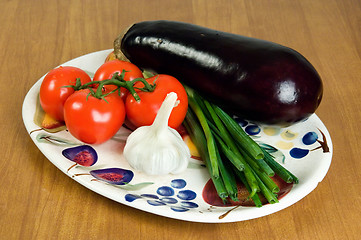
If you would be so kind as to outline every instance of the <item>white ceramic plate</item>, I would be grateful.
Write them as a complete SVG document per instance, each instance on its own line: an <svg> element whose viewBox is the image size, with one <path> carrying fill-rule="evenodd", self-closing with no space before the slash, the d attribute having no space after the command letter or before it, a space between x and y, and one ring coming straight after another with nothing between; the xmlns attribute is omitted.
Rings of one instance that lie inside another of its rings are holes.
<svg viewBox="0 0 361 240"><path fill-rule="evenodd" d="M248 123L244 128L251 133L256 140L274 147L278 148L285 158L280 160L282 165L299 178L299 183L294 185L289 193L282 197L278 203L265 205L261 208L251 207L216 207L203 199L203 190L209 179L209 175L206 169L200 165L198 160L192 161L188 168L184 173L177 175L169 175L156 177L148 176L136 171L130 167L122 155L122 149L129 131L123 127L115 137L102 145L89 146L96 151L98 157L96 163L89 167L82 166L78 164L74 167L70 168L75 163L63 155L62 151L82 144L65 131L50 133L43 130L30 132L39 128L34 121L39 90L44 74L29 91L24 100L22 112L25 126L35 144L44 155L58 168L74 180L93 191L120 203L148 212L166 217L189 221L215 223L241 221L260 217L274 213L286 208L297 202L310 193L325 176L331 163L333 149L330 135L322 122L315 114L305 121L286 128L274 128L267 126L261 126ZM78 67L90 73L94 73L103 62L111 50L106 50L85 55L62 64L62 66L73 66ZM117 179L121 182L132 180L126 185L115 185ZM105 176L110 182L103 181Z"/></svg>

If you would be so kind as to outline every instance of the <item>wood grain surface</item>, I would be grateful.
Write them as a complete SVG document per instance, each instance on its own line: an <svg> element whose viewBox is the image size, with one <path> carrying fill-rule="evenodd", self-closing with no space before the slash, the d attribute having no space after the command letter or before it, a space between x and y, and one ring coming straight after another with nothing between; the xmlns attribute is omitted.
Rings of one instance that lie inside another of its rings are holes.
<svg viewBox="0 0 361 240"><path fill-rule="evenodd" d="M147 0L117 1L113 0L55 1L36 0L32 1L10 0L0 0L0 121L1 125L0 186L0 239L223 239L357 239L361 229L360 219L361 213L361 155L360 140L361 98L361 2L357 0L283 0L279 1L269 0L185 0L181 1ZM66 61L91 52L112 48L113 39L125 28L135 22L159 19L183 21L225 31L270 40L293 48L302 53L317 69L324 82L324 98L316 113L324 123L330 132L334 147L332 164L326 177L311 194L289 208L268 216L243 222L216 224L194 223L161 217L120 204L101 196L80 185L65 175L46 159L29 137L22 120L22 103L27 92L36 81L49 70Z"/></svg>

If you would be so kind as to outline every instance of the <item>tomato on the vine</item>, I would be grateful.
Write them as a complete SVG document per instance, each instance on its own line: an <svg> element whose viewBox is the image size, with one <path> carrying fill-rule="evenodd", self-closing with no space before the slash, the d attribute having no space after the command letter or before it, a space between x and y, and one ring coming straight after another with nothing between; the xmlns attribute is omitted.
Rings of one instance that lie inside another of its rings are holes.
<svg viewBox="0 0 361 240"><path fill-rule="evenodd" d="M95 73L93 80L94 81L100 81L112 78L112 76L116 73L121 74L124 69L125 71L124 80L129 81L130 81L136 78L143 78L143 75L141 70L135 65L129 62L116 59L116 60L107 61L99 67ZM121 95L124 101L129 91L125 88L121 88ZM113 90L117 87L113 85L108 85L104 87L110 90Z"/></svg>
<svg viewBox="0 0 361 240"><path fill-rule="evenodd" d="M57 120L62 121L64 120L64 116L63 112L64 104L66 100L70 95L74 93L74 88L65 87L63 86L71 85L75 85L77 78L80 78L82 84L92 81L87 73L81 69L76 67L68 66L61 66L51 70L44 78L41 85L40 90L39 96L41 105L43 109L48 115Z"/></svg>
<svg viewBox="0 0 361 240"><path fill-rule="evenodd" d="M99 99L91 95L89 95L90 91L89 89L83 89L72 94L65 103L64 108L64 117L67 128L72 135L79 140L85 143L92 144L99 144L108 140L116 134L123 124L125 117L125 109L123 101L119 95L115 92L104 97L104 99Z"/></svg>
<svg viewBox="0 0 361 240"><path fill-rule="evenodd" d="M135 101L132 95L128 95L125 102L125 107L127 114L127 119L130 123L136 127L144 126L152 124L161 105L165 98L168 93L173 92L177 93L178 98L179 102L177 106L174 107L170 116L168 124L171 127L175 129L179 127L182 123L185 117L188 107L188 99L187 94L182 84L175 78L171 76L162 74L146 79L146 81L151 84L155 83L156 85L154 92L147 92L136 90L140 98L139 102ZM133 87L141 88L145 85L138 81Z"/></svg>

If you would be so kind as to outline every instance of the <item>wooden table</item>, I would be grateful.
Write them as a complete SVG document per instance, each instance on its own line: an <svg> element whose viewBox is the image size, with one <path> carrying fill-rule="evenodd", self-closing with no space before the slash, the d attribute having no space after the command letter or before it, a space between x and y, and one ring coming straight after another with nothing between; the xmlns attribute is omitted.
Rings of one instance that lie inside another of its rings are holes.
<svg viewBox="0 0 361 240"><path fill-rule="evenodd" d="M0 210L0 239L256 239L356 239L361 230L360 219L361 182L360 135L361 103L360 99L361 83L361 2L356 0L255 1L194 0L174 1L159 0L155 1L144 0L122 1L107 0L97 1L40 1L0 0L0 35L1 111ZM126 27L134 22L158 19L176 20L193 23L216 29L274 41L298 50L316 67L324 82L324 98L316 113L327 127L333 140L334 152L332 164L326 177L313 192L297 203L277 213L248 221L219 224L196 223L166 218L141 211L115 202L90 191L62 173L38 150L25 129L22 118L22 105L25 95L34 83L47 71L64 62L87 53L112 48L113 39Z"/></svg>

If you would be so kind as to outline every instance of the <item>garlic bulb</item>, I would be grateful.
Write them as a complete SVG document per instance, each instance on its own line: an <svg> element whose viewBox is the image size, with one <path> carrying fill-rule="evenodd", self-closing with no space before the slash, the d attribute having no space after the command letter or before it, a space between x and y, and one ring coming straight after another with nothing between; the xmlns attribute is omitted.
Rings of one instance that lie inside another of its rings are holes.
<svg viewBox="0 0 361 240"><path fill-rule="evenodd" d="M162 104L152 125L148 126L143 126L138 128L128 136L123 154L125 158L132 167L137 170L145 173L149 175L162 175L170 173L175 174L182 172L187 168L189 159L191 156L189 149L178 132L168 126L168 122L171 112L177 101L177 93L171 92L166 97Z"/></svg>

